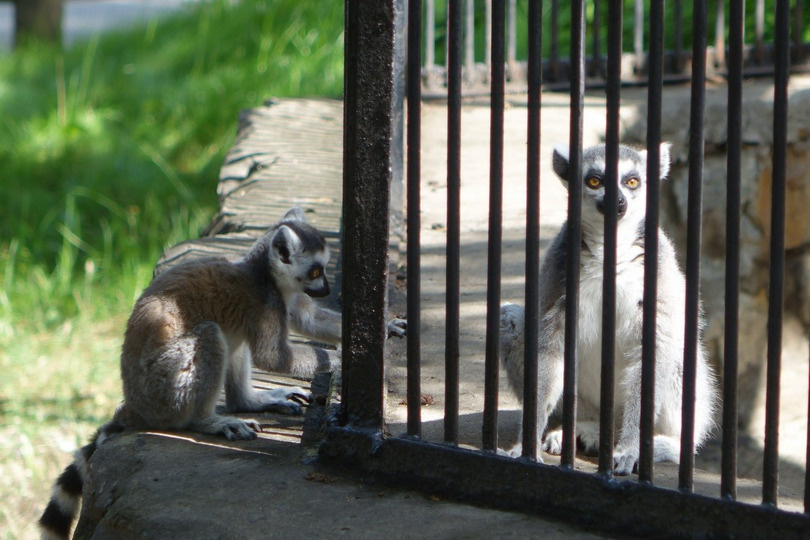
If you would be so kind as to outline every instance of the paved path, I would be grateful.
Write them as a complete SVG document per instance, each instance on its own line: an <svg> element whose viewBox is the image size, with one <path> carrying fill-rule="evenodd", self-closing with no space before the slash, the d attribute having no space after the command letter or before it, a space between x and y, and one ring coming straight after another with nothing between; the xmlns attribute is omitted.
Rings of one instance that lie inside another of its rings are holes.
<svg viewBox="0 0 810 540"><path fill-rule="evenodd" d="M176 12L187 5L199 2L199 0L65 0L63 15L63 44L69 45L77 41L108 30L127 27L131 25ZM14 6L9 2L1 2L0 7L0 51L8 50L12 47L14 36Z"/></svg>

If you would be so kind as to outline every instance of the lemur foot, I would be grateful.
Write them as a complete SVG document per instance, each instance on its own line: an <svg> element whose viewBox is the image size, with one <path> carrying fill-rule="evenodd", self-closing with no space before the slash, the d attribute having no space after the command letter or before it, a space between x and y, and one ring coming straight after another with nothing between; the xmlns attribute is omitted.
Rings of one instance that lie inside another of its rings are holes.
<svg viewBox="0 0 810 540"><path fill-rule="evenodd" d="M614 474L618 476L623 476L628 475L636 470L639 456L639 452L638 445L632 445L626 446L619 443L614 450L613 460L614 464Z"/></svg>
<svg viewBox="0 0 810 540"><path fill-rule="evenodd" d="M300 387L283 387L257 393L256 397L261 403L261 411L276 412L284 414L297 415L302 414L303 410L302 405L311 403L312 399L310 394Z"/></svg>
<svg viewBox="0 0 810 540"><path fill-rule="evenodd" d="M407 320L399 318L394 318L389 320L387 324L387 337L389 338L393 337L402 338L406 336L407 330Z"/></svg>
<svg viewBox="0 0 810 540"><path fill-rule="evenodd" d="M243 419L227 416L214 416L190 426L191 430L223 436L230 441L239 440L252 440L257 438L257 432L261 432L261 426L257 421L250 419Z"/></svg>

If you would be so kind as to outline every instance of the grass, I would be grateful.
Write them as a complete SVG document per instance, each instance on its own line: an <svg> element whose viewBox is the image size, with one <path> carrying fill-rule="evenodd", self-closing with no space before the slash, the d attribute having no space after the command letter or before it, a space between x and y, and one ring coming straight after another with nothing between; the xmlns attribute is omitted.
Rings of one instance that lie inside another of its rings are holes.
<svg viewBox="0 0 810 540"><path fill-rule="evenodd" d="M216 210L216 183L220 165L235 136L239 111L276 96L341 96L343 2L304 2L289 0L219 1L213 2L121 32L93 38L63 51L35 44L0 57L0 164L4 194L0 201L0 451L0 474L9 479L0 488L0 538L34 537L33 525L47 498L52 481L70 459L69 453L85 442L98 425L110 417L121 397L117 362L123 329L132 303L149 280L155 262L166 247L197 235Z"/></svg>

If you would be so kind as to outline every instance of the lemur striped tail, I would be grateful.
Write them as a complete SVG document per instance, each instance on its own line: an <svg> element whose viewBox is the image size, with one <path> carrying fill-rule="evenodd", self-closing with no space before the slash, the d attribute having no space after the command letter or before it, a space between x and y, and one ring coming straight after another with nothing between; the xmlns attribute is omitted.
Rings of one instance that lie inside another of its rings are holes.
<svg viewBox="0 0 810 540"><path fill-rule="evenodd" d="M74 462L67 466L55 482L49 502L38 522L42 540L69 539L72 526L78 514L82 494L83 486L89 475L89 461L98 446L112 433L120 432L124 427L115 422L110 422L99 429L89 443L74 453Z"/></svg>

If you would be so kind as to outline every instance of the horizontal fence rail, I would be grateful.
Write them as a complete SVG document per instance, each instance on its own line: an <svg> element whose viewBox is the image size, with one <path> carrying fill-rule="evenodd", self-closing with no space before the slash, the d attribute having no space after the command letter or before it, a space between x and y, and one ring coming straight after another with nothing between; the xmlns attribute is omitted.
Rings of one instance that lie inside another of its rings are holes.
<svg viewBox="0 0 810 540"><path fill-rule="evenodd" d="M731 0L712 13L706 0L695 0L689 7L691 54L682 49L684 27L674 24L674 39L665 35L665 4L600 0L593 4L529 1L523 18L519 1L475 3L469 0L446 0L447 198L444 382L445 398L443 443L422 439L420 316L420 172L421 102L425 73L435 69L437 17L433 0L410 0L408 7L408 91L407 144L408 258L407 433L400 437L384 436L380 332L385 318L362 308L365 299L351 295L344 317L344 352L342 404L334 409L321 456L363 469L399 484L493 506L548 514L616 533L662 536L810 537L810 474L806 474L804 514L778 509L778 449L782 318L785 264L785 215L789 73L803 46L795 19L805 16L798 3L791 14L789 0L774 0L773 45L766 43L761 0L748 15L745 0ZM765 440L760 506L737 502L737 359L739 332L742 84L750 48L772 63L774 87L773 138ZM459 446L460 284L461 116L464 73L476 56L469 28L477 28L478 9L484 9L490 108L490 152L483 399L480 449ZM695 423L701 373L700 276L703 188L705 84L719 64L708 46L712 27L728 81L727 196L725 282L725 330L722 366L722 399L718 406L718 437L722 439L720 474L715 498L695 494ZM543 84L550 71L544 56L544 37L550 33L550 48L558 54L563 4L570 24L568 67L555 73L570 87L570 133L567 170L568 202L563 271L565 275L561 410L562 431L559 466L540 463L538 379L550 376L537 362L548 339L542 323L540 248L540 163L541 119ZM617 288L621 94L623 83L636 82L643 71L647 92L646 211L643 230L643 292L639 343L638 410L637 475L621 481L614 473L616 409L620 393L617 343ZM504 94L516 53L516 35L528 35L526 66L527 97L526 262L521 456L505 457L498 440L504 165ZM358 109L380 90L388 97L393 66L358 53L370 38L378 48L387 45L376 29L392 29L394 8L362 10L373 1L347 1L346 185L344 216L356 216L344 240L382 251L385 239L387 162L391 154L382 147L391 124L379 125L380 114L363 114ZM583 101L590 67L598 60L606 91L604 224L598 460L595 474L578 468L577 435L581 259L583 253ZM671 158L661 140L662 94L670 64L668 39L691 82L688 153L689 160L682 363L668 376L660 356L673 352L659 348L661 331L659 281L672 246L659 235L659 182ZM662 488L655 477L657 395L663 377L681 393L678 490ZM344 274L344 291L374 289L375 307L380 305L381 252L366 262L362 253L345 247L355 268ZM637 70L627 76L624 39L632 40ZM756 29L752 44L743 40L749 19ZM681 22L687 6L676 1L673 9ZM592 24L592 57L587 57L588 25ZM373 229L360 229L359 214ZM379 133L370 140L359 134ZM371 333L370 347L362 345Z"/></svg>
<svg viewBox="0 0 810 540"><path fill-rule="evenodd" d="M454 24L462 24L462 80L465 93L486 92L491 81L493 4L504 4L506 11L505 44L506 80L507 88L525 91L528 81L528 39L526 35L531 0L463 0L463 20ZM733 0L718 0L712 4L712 11L706 13L706 75L709 79L729 77L731 68L729 58L731 47L738 47L745 76L769 76L774 73L777 60L774 25L764 15L774 7L774 0L752 0L744 21L744 41L732 44L733 37L726 22L731 16ZM440 97L448 82L450 21L448 1L424 0L423 58L422 77L426 97ZM545 36L542 51L543 84L545 88L567 88L571 78L570 51L574 44L567 34L570 24L570 0L552 0L541 7L545 15L541 30ZM642 0L627 0L622 3L630 14L621 30L626 44L620 55L620 70L623 84L646 84L651 64L650 55L655 34L649 30L655 4ZM671 22L671 30L665 37L661 68L664 82L683 82L691 77L694 52L687 46L694 33L692 26L696 14L691 2L674 0L665 4L665 19ZM609 0L591 0L586 3L585 73L588 86L603 86L607 79L608 20ZM790 69L795 72L806 72L810 38L804 31L810 24L801 0L792 6L792 30L789 44L791 60Z"/></svg>

